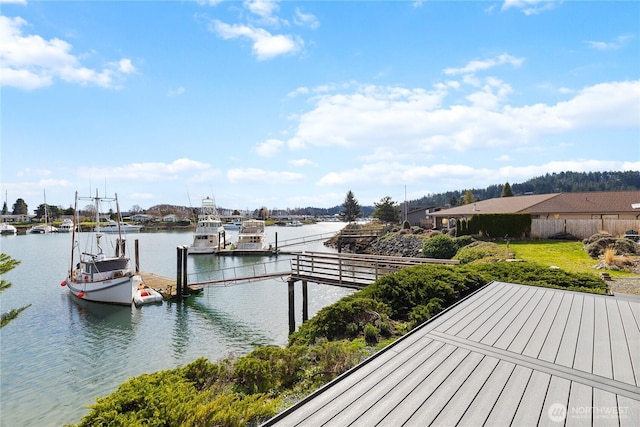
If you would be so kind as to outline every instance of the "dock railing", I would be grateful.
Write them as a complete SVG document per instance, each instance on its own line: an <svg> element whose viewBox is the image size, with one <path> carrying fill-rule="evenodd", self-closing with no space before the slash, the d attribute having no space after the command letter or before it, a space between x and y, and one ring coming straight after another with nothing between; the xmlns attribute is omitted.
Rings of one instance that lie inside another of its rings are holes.
<svg viewBox="0 0 640 427"><path fill-rule="evenodd" d="M379 278L387 274L392 273L406 267L418 264L436 263L441 264L458 264L457 260L414 257L402 257L371 255L314 252L303 252L294 254L291 260L291 279L295 281L300 280L324 284L346 287L359 289L372 283Z"/></svg>

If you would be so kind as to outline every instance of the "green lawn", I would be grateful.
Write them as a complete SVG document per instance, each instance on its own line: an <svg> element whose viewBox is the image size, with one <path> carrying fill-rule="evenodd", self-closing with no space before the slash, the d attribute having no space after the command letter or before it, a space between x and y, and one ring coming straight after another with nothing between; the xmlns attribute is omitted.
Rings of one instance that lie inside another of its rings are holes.
<svg viewBox="0 0 640 427"><path fill-rule="evenodd" d="M538 241L517 241L509 242L509 252L514 253L517 259L523 259L527 261L534 262L547 266L557 266L566 271L588 273L597 275L603 270L597 270L593 268L598 262L597 260L590 258L583 248L584 245L580 242L574 242L547 240L540 240ZM613 276L623 276L630 275L631 273L606 270ZM506 243L502 242L498 245L505 247Z"/></svg>

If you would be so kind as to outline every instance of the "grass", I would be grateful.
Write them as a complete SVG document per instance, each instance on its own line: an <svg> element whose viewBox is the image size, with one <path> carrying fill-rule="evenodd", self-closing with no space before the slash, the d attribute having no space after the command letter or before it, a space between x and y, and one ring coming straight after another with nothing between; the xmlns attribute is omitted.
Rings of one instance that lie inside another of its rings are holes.
<svg viewBox="0 0 640 427"><path fill-rule="evenodd" d="M590 257L584 249L582 242L572 242L552 240L535 240L533 241L515 241L509 242L509 252L514 253L516 258L548 266L556 266L566 271L573 272L587 273L595 275L599 275L602 270L597 270L593 268L598 262L598 261ZM611 275L620 277L632 275L630 272L608 270ZM506 243L502 242L497 242L500 246L505 248L506 254Z"/></svg>

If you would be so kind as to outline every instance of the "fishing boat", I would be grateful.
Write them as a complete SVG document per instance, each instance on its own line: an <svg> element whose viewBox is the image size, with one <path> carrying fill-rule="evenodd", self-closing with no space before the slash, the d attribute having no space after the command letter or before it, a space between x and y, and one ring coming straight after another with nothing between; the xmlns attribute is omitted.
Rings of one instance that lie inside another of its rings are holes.
<svg viewBox="0 0 640 427"><path fill-rule="evenodd" d="M121 221L117 222L113 220L109 220L106 225L100 225L95 228L99 227L100 231L104 233L128 233L139 232L144 226L126 223Z"/></svg>
<svg viewBox="0 0 640 427"><path fill-rule="evenodd" d="M242 222L241 228L238 233L237 249L245 251L255 250L260 251L264 249L266 239L265 222L264 220L250 219Z"/></svg>
<svg viewBox="0 0 640 427"><path fill-rule="evenodd" d="M226 245L224 227L221 219L218 213L213 199L207 197L202 200L202 205L198 216L198 220L192 243L187 249L187 254L213 254L220 250L224 249Z"/></svg>
<svg viewBox="0 0 640 427"><path fill-rule="evenodd" d="M130 259L125 256L125 241L121 231L112 246L106 241L100 239L109 239L97 226L94 233L84 233L88 238L85 248L81 249L76 239L75 227L72 231L72 241L70 269L67 277L60 285L67 286L74 295L84 300L98 302L127 305L131 305L135 293L140 286L144 286L141 276L137 274L131 264ZM101 205L105 203L115 203L118 217L120 218L120 212L116 193L115 198L99 197L97 190L95 197L79 198L76 192L75 203L75 212L77 212L78 200L91 200L95 206L96 224L99 224ZM114 254L109 255L102 251L104 247L114 247Z"/></svg>

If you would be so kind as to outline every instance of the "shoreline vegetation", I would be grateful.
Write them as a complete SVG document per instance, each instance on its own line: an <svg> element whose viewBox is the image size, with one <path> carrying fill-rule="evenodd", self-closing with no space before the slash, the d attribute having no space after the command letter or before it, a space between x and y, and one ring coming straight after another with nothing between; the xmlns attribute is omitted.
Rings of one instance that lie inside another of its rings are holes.
<svg viewBox="0 0 640 427"><path fill-rule="evenodd" d="M258 425L290 406L466 296L493 281L500 281L602 294L609 293L609 286L594 267L597 261L585 249L589 246L580 242L548 241L486 242L466 236L457 238L417 235L395 230L378 239L398 251L417 248L416 239L424 243L419 250L425 255L430 251L453 251L453 256L462 262L458 265L424 264L406 268L383 277L370 285L324 308L291 335L285 347L261 346L244 356L230 356L215 363L202 357L185 366L131 378L110 395L98 398L77 426L111 425L190 426L212 425L237 427ZM613 266L622 258L619 254L598 256ZM634 273L621 269L610 272L620 278L637 277ZM373 242L357 245L372 250Z"/></svg>

